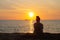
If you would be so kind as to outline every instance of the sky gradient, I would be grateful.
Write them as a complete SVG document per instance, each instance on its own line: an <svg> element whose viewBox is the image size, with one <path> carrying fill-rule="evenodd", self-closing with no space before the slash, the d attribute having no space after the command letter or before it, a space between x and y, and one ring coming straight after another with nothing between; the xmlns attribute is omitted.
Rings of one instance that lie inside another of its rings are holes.
<svg viewBox="0 0 60 40"><path fill-rule="evenodd" d="M60 20L60 0L0 0L0 20L21 20L28 19L28 12L33 11L35 14L40 16L42 20Z"/></svg>

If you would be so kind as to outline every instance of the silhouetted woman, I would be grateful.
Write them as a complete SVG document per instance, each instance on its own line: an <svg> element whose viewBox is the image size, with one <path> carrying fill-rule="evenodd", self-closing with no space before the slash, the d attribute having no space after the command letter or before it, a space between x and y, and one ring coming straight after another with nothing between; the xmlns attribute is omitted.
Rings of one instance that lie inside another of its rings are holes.
<svg viewBox="0 0 60 40"><path fill-rule="evenodd" d="M38 16L36 16L36 23L34 23L34 33L37 35L39 35L43 33L43 25L44 24L40 23L40 17Z"/></svg>

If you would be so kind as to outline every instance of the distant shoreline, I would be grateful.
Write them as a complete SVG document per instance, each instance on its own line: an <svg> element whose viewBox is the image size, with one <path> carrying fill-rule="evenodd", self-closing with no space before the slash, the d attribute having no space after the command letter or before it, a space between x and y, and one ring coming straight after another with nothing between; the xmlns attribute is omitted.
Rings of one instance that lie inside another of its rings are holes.
<svg viewBox="0 0 60 40"><path fill-rule="evenodd" d="M60 20L40 20L43 21L60 21ZM15 20L18 21L24 21L26 20ZM12 20L10 21L15 21L13 20ZM28 20L27 21L31 21L29 20ZM2 21L1 19L0 21ZM6 21L8 21L7 19Z"/></svg>

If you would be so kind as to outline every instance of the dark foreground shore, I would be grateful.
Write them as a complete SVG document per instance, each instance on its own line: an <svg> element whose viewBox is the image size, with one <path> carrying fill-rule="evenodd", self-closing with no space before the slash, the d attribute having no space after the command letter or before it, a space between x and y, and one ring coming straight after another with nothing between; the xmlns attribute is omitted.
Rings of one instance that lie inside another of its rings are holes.
<svg viewBox="0 0 60 40"><path fill-rule="evenodd" d="M60 34L53 34L45 33L38 35L36 35L28 33L27 34L21 33L0 33L0 40L60 40Z"/></svg>

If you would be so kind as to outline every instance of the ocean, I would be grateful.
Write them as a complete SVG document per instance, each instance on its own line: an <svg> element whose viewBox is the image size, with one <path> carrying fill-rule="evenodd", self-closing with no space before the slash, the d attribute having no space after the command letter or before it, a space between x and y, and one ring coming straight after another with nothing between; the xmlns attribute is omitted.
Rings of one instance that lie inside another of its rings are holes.
<svg viewBox="0 0 60 40"><path fill-rule="evenodd" d="M33 33L34 29L33 23L34 25L35 21L22 20L21 20L0 20L0 33ZM44 32L49 33L60 33L60 20L41 20L41 22L43 25L43 32L46 33Z"/></svg>

